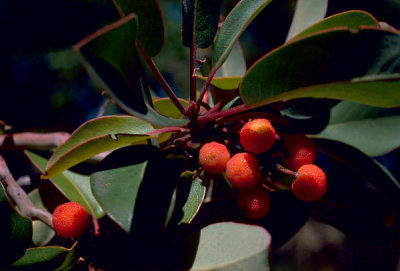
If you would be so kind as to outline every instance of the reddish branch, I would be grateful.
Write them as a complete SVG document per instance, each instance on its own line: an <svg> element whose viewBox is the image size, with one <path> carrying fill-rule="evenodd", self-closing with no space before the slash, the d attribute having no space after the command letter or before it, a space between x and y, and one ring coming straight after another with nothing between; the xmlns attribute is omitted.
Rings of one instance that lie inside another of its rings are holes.
<svg viewBox="0 0 400 271"><path fill-rule="evenodd" d="M0 179L5 188L8 195L15 203L18 207L18 209L21 214L22 215L34 218L38 218L49 226L53 228L52 219L52 215L44 209L39 208L34 205L26 193L17 183L14 179L9 170L3 157L0 154Z"/></svg>
<svg viewBox="0 0 400 271"><path fill-rule="evenodd" d="M176 96L171 88L163 77L151 58L147 55L140 43L137 41L136 43L139 50L148 66L155 77L156 79L162 87L179 111L184 115L186 110L185 109Z"/></svg>

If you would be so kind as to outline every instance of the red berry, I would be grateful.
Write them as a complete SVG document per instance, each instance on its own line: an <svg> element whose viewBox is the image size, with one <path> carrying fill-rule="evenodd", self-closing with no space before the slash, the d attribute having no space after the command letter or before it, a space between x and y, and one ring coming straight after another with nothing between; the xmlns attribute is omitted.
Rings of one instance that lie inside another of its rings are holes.
<svg viewBox="0 0 400 271"><path fill-rule="evenodd" d="M208 173L213 174L217 174L223 172L226 168L227 163L230 158L230 154L225 145L215 142L211 142L203 145L199 152L199 163L202 168Z"/></svg>
<svg viewBox="0 0 400 271"><path fill-rule="evenodd" d="M266 119L254 119L243 126L240 132L240 143L244 148L246 150L250 152L258 154L266 151L270 149L274 143L275 137L275 131L273 127L270 122Z"/></svg>
<svg viewBox="0 0 400 271"><path fill-rule="evenodd" d="M241 212L248 217L253 219L257 219L262 217L266 215L269 210L270 206L270 198L268 194L261 188L256 188L245 190L240 190L237 200L238 207Z"/></svg>
<svg viewBox="0 0 400 271"><path fill-rule="evenodd" d="M256 158L252 155L248 153L238 153L231 158L228 162L226 166L226 176L229 181L235 188L240 189L248 189L252 188L257 184L260 179L262 174L260 167Z"/></svg>
<svg viewBox="0 0 400 271"><path fill-rule="evenodd" d="M305 201L314 201L319 199L325 194L326 190L326 177L323 171L318 167L312 164L303 165L303 166L299 168L297 176L295 180L292 184L292 191L295 196L299 199Z"/></svg>
<svg viewBox="0 0 400 271"><path fill-rule="evenodd" d="M69 202L58 206L54 211L52 220L54 229L58 235L64 238L77 238L81 236L85 231L89 224L89 218L83 206L77 203L73 202Z"/></svg>
<svg viewBox="0 0 400 271"><path fill-rule="evenodd" d="M289 153L288 157L284 159L284 164L290 169L296 171L303 165L310 164L314 163L317 153L316 146L312 140L302 134L297 134L299 135L294 135L288 136L285 140L283 147L287 149Z"/></svg>

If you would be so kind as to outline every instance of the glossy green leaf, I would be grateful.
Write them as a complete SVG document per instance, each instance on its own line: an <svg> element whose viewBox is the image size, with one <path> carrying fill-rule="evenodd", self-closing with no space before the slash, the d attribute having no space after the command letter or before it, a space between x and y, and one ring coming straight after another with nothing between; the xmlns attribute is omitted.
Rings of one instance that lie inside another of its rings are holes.
<svg viewBox="0 0 400 271"><path fill-rule="evenodd" d="M400 116L379 116L378 114L385 110L378 108L356 104L349 102L343 102L332 108L332 120L328 126L317 136L319 137L339 141L352 146L360 150L370 157L379 156L394 150L400 146ZM343 115L343 120L340 119L340 115Z"/></svg>
<svg viewBox="0 0 400 271"><path fill-rule="evenodd" d="M114 169L97 172L91 175L92 189L96 198L104 209L108 216L112 219L126 231L129 232L131 228L131 224L133 216L137 194L144 176L147 163L147 162L140 163L133 165Z"/></svg>
<svg viewBox="0 0 400 271"><path fill-rule="evenodd" d="M91 175L91 182L92 190L96 198L108 216L112 219L124 230L136 236L141 239L148 241L153 238L156 238L169 220L168 213L171 204L175 204L172 200L177 181L183 166L183 159L177 159L173 153L160 153L157 147L146 145L135 146L118 150L107 156L101 164L101 170Z"/></svg>
<svg viewBox="0 0 400 271"><path fill-rule="evenodd" d="M31 241L32 235L32 222L29 218L22 216L13 209L8 200L4 189L2 184L0 184L0 212L1 216L0 225L0 269L2 269L9 264L10 264L19 258L22 257L26 249L29 245Z"/></svg>
<svg viewBox="0 0 400 271"><path fill-rule="evenodd" d="M258 226L227 222L210 225L204 228L196 235L191 238L196 238L197 247L193 247L195 254L192 265L190 270L270 270L269 261L269 248L271 241L271 237L267 231L263 228Z"/></svg>
<svg viewBox="0 0 400 271"><path fill-rule="evenodd" d="M252 21L272 0L241 0L228 15L223 25L220 29L216 37L212 59L213 67L217 69L220 68L228 56L239 37L246 28Z"/></svg>
<svg viewBox="0 0 400 271"><path fill-rule="evenodd" d="M400 105L400 66L396 60L400 53L397 49L400 42L400 35L373 27L364 27L355 32L346 28L338 28L328 32L324 32L293 41L271 52L262 58L251 67L243 78L240 87L240 93L244 103L255 106L267 104L279 101L305 97L321 97L344 100L348 100L360 103L383 107L395 107Z"/></svg>
<svg viewBox="0 0 400 271"><path fill-rule="evenodd" d="M63 247L55 246L42 247L32 248L27 249L27 250L23 257L17 261L13 263L12 267L16 270L56 270L62 271L67 270L71 270L74 266L78 258L76 251L77 243L75 243L73 247L69 249Z"/></svg>
<svg viewBox="0 0 400 271"><path fill-rule="evenodd" d="M295 12L291 26L286 40L289 40L296 36L305 29L324 18L328 7L328 0L297 0Z"/></svg>
<svg viewBox="0 0 400 271"><path fill-rule="evenodd" d="M354 170L358 174L364 178L385 195L389 199L396 204L400 204L400 183L394 179L392 175L387 174L387 171L382 169L375 161L357 149L346 144L340 142L327 139L315 138L313 140L317 145L318 149L322 151L340 162L346 166Z"/></svg>
<svg viewBox="0 0 400 271"><path fill-rule="evenodd" d="M145 103L142 91L141 74L143 73L143 69L140 64L135 45L136 43L136 15L130 14L116 22L105 27L90 35L74 46L74 50L78 54L83 65L96 84L110 96L115 103L128 113L150 122L158 126L168 126L181 125L187 122L186 120L176 120L168 118L159 114Z"/></svg>
<svg viewBox="0 0 400 271"><path fill-rule="evenodd" d="M130 145L141 144L151 136L144 135L152 130L151 125L146 122L136 118L127 116L107 116L88 121L76 129L69 139L54 152L47 165L45 178L50 178L75 165L95 155L105 151L119 148Z"/></svg>
<svg viewBox="0 0 400 271"><path fill-rule="evenodd" d="M183 117L183 114L180 112L169 98L161 98L153 100L154 109L159 113L163 115L171 118L178 119ZM186 100L179 98L179 100L185 108L186 106L187 108L188 102Z"/></svg>
<svg viewBox="0 0 400 271"><path fill-rule="evenodd" d="M95 199L91 190L90 185L90 177L67 170L56 176L52 177L51 180L55 187L67 198L72 202L76 202L80 204L84 207L88 214L95 217L100 218L105 215L100 206ZM32 152L25 151L25 153L35 166L44 174L45 167L48 162L48 160Z"/></svg>
<svg viewBox="0 0 400 271"><path fill-rule="evenodd" d="M206 48L212 44L215 35L217 30L219 18L221 7L221 0L181 0L182 8L182 15L183 19L182 28L182 36L183 44L188 47L191 47L193 42L193 35L195 35L196 41L196 46L202 48Z"/></svg>
<svg viewBox="0 0 400 271"><path fill-rule="evenodd" d="M179 215L182 215L176 225L185 224L189 224L195 216L199 210L203 202L205 195L206 191L206 187L202 184L202 180L196 177L192 182L191 178L193 174L191 172L187 172L180 180L179 183L177 197L178 197L178 201L176 209L180 209Z"/></svg>
<svg viewBox="0 0 400 271"><path fill-rule="evenodd" d="M307 28L303 31L294 37L297 38L317 32L336 27L348 27L356 31L360 26L366 25L373 26L379 26L378 22L373 16L366 12L360 11L347 11L342 13L341 13L330 16L319 22Z"/></svg>
<svg viewBox="0 0 400 271"><path fill-rule="evenodd" d="M121 15L125 16L129 14L134 13L137 15L138 19L137 38L140 42L147 55L152 57L156 55L161 49L164 41L164 28L162 16L160 8L157 0L148 0L144 1L136 0L116 0L112 2L116 5L116 6Z"/></svg>

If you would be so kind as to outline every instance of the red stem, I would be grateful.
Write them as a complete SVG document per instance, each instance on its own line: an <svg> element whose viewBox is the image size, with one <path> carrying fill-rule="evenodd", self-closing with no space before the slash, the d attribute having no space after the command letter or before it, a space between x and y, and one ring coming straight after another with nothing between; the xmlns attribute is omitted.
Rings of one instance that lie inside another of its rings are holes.
<svg viewBox="0 0 400 271"><path fill-rule="evenodd" d="M213 113L208 113L205 115L198 117L197 121L201 123L205 123L214 120L224 117L232 115L249 109L251 108L244 104L238 106L236 106L226 110Z"/></svg>
<svg viewBox="0 0 400 271"><path fill-rule="evenodd" d="M202 88L199 96L196 102L196 103L198 106L198 108L200 104L214 76L217 71L216 67L212 68L210 72L206 82L204 84Z"/></svg>
<svg viewBox="0 0 400 271"><path fill-rule="evenodd" d="M157 80L160 84L166 93L177 108L184 116L185 114L185 109L176 96L173 91L163 77L153 61L145 52L139 41L136 42L136 43L139 50L148 66Z"/></svg>

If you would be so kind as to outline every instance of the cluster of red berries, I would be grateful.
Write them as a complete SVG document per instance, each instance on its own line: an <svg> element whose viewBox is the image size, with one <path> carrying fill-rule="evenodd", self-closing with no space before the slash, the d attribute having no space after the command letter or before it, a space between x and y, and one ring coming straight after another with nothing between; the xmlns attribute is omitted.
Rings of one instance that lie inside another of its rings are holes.
<svg viewBox="0 0 400 271"><path fill-rule="evenodd" d="M255 119L246 123L240 130L240 143L246 152L237 153L232 157L225 145L215 142L206 143L201 148L199 152L199 164L208 174L218 174L226 171L226 177L233 187L239 190L237 201L239 209L247 216L254 219L263 217L268 211L270 207L270 198L268 193L259 185L262 175L262 171L257 159L253 154L259 154L270 150L274 143L276 134L275 130L271 124L267 119ZM295 179L292 184L291 189L294 195L299 199L305 201L312 201L320 199L324 194L326 190L326 178L324 172L318 167L312 164L316 157L316 146L312 141L304 135L293 135L285 138L283 146L289 153L282 159L287 168L296 172L294 173Z"/></svg>

